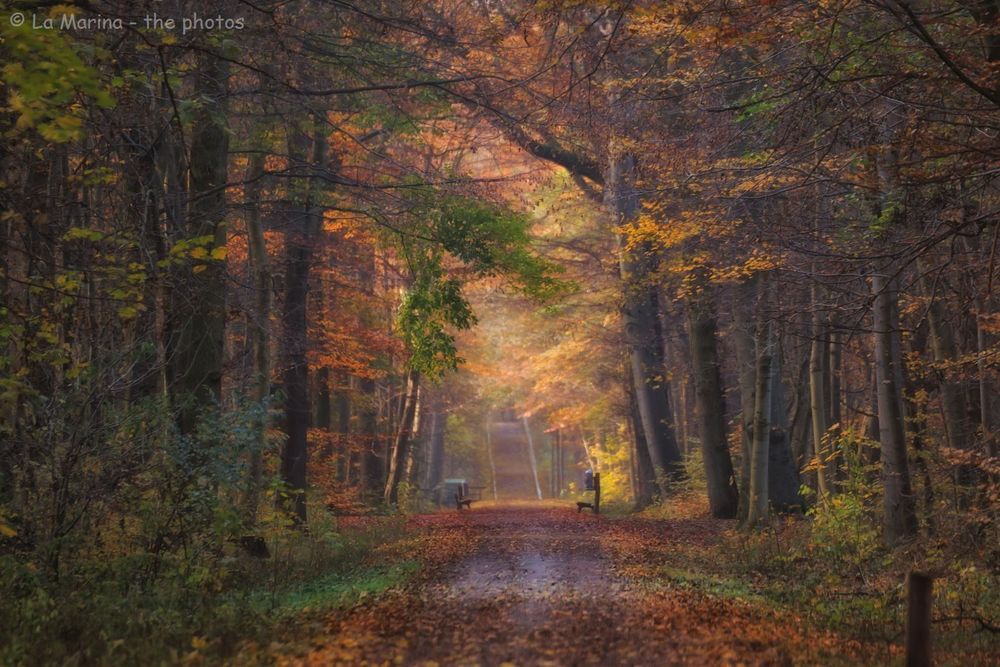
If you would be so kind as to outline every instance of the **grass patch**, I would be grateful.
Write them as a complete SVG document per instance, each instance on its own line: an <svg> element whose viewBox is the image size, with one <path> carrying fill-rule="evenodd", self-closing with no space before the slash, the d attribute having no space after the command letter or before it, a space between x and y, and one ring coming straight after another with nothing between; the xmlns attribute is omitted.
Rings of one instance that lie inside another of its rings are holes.
<svg viewBox="0 0 1000 667"><path fill-rule="evenodd" d="M737 578L716 575L678 567L666 566L661 569L661 576L670 582L673 586L695 590L708 595L729 598L758 603L766 601L764 597L744 580Z"/></svg>
<svg viewBox="0 0 1000 667"><path fill-rule="evenodd" d="M385 566L378 566L346 573L331 573L276 595L266 591L259 591L254 594L251 605L263 612L272 614L278 619L307 613L328 611L349 606L361 599L406 584L420 569L421 563L415 559Z"/></svg>

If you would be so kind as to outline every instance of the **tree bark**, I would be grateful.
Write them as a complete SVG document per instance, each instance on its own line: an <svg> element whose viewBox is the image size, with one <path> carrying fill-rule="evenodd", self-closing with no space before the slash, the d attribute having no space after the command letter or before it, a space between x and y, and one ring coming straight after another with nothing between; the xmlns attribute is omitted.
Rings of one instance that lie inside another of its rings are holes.
<svg viewBox="0 0 1000 667"><path fill-rule="evenodd" d="M255 304L250 332L254 363L254 377L252 397L259 415L255 425L255 443L249 454L248 477L243 501L244 519L250 525L255 524L263 473L263 453L268 447L267 434L271 376L270 325L273 298L272 279L260 209L260 178L264 172L264 153L258 153L251 158L246 193L248 206L246 216L250 270L254 278Z"/></svg>
<svg viewBox="0 0 1000 667"><path fill-rule="evenodd" d="M173 351L175 403L178 409L178 425L182 433L193 433L200 412L207 407L218 404L221 398L225 331L225 263L215 260L206 262L202 271L184 276L185 289L175 289L172 312L173 330L177 332ZM189 162L189 181L190 193L185 232L191 238L212 237L211 247L207 251L226 246L226 203L225 192L229 148L228 133L224 124L225 98L228 88L229 66L224 60L207 53L201 56L198 80L198 97L204 101L194 121L191 137L192 147Z"/></svg>
<svg viewBox="0 0 1000 667"><path fill-rule="evenodd" d="M695 288L695 293L688 297L688 311L690 352L695 389L701 450L706 475L710 509L712 516L718 518L734 518L737 514L739 499L728 444L726 431L724 397L719 364L717 327L713 302L708 292L707 279L703 278Z"/></svg>
<svg viewBox="0 0 1000 667"><path fill-rule="evenodd" d="M281 477L286 486L286 493L282 497L281 507L299 524L306 522L307 456L307 441L312 412L309 394L308 349L308 294L314 244L321 229L321 220L313 205L313 185L309 178L292 178L289 184L291 191L287 199L286 266L286 291L282 314L284 371L283 375L285 443L281 455ZM305 168L310 144L310 136L299 128L293 128L287 142L291 169ZM326 139L317 130L312 140L312 164L324 164Z"/></svg>
<svg viewBox="0 0 1000 667"><path fill-rule="evenodd" d="M948 377L947 369L939 369L937 373L937 384L945 430L945 436L948 447L956 450L967 451L972 449L975 427L970 418L971 413L967 388ZM956 361L959 355L959 347L954 335L953 325L949 320L946 307L934 293L934 286L928 275L930 269L925 259L917 261L917 267L922 276L922 287L925 297L931 300L927 309L928 332L934 361L941 366ZM954 471L954 480L959 486L968 487L976 482L975 468L968 465L957 465Z"/></svg>
<svg viewBox="0 0 1000 667"><path fill-rule="evenodd" d="M749 497L752 449L753 415L755 404L755 396L754 392L756 361L754 349L754 336L752 328L752 309L756 296L757 284L755 280L747 280L738 286L733 309L734 320L732 334L739 379L742 435L741 439L740 474L738 486L739 498L738 519L745 520L749 511Z"/></svg>
<svg viewBox="0 0 1000 667"><path fill-rule="evenodd" d="M653 503L659 491L656 481L656 472L650 456L645 437L644 429L636 400L631 365L626 363L626 388L629 404L629 412L634 438L634 452L636 472L636 493L635 504L637 509L641 509Z"/></svg>
<svg viewBox="0 0 1000 667"><path fill-rule="evenodd" d="M814 460L812 463L816 466L819 500L824 503L833 493L833 485L828 470L830 456L827 407L828 403L827 396L829 381L828 374L824 372L829 368L826 345L827 329L819 310L818 285L814 283L811 291L812 319L809 366L810 388L810 406Z"/></svg>
<svg viewBox="0 0 1000 667"><path fill-rule="evenodd" d="M384 502L389 505L394 505L398 503L398 492L409 450L416 414L420 381L420 372L411 369L407 374L406 389L401 410L400 418L388 462L388 474L383 495Z"/></svg>
<svg viewBox="0 0 1000 667"><path fill-rule="evenodd" d="M657 474L657 482L663 495L669 494L672 482L684 476L683 465L673 426L668 385L665 376L662 341L659 334L658 301L655 285L650 284L653 267L648 252L628 248L624 239L619 238L620 272L625 293L623 315L626 338L628 343L637 403L649 454ZM616 225L620 225L632 219L637 214L639 202L634 183L635 161L633 156L626 154L612 159L605 194L606 202Z"/></svg>
<svg viewBox="0 0 1000 667"><path fill-rule="evenodd" d="M432 490L443 481L444 475L445 443L447 424L447 414L439 409L432 416L432 431L430 445L430 456L428 468L427 487Z"/></svg>
<svg viewBox="0 0 1000 667"><path fill-rule="evenodd" d="M800 493L800 479L790 445L788 409L782 377L782 349L780 337L775 336L774 349L771 364L771 401L768 467L768 489L770 505L775 511L785 513L801 511L803 505Z"/></svg>
<svg viewBox="0 0 1000 667"><path fill-rule="evenodd" d="M756 341L757 353L755 395L749 500L749 508L746 525L752 528L766 521L768 516L768 471L770 440L770 418L772 410L771 379L774 340L773 324L762 319L758 320Z"/></svg>
<svg viewBox="0 0 1000 667"><path fill-rule="evenodd" d="M362 450L360 463L361 473L361 494L363 499L367 501L375 501L382 496L386 477L385 473L384 460L381 454L382 448L378 430L377 388L375 380L371 378L361 378L359 389L363 401L360 413L359 428L359 437L362 443Z"/></svg>
<svg viewBox="0 0 1000 667"><path fill-rule="evenodd" d="M904 413L897 357L900 333L897 323L897 296L895 287L885 275L872 273L874 348L884 496L883 507L883 538L892 547L914 536L917 532L915 501L913 497L906 452Z"/></svg>

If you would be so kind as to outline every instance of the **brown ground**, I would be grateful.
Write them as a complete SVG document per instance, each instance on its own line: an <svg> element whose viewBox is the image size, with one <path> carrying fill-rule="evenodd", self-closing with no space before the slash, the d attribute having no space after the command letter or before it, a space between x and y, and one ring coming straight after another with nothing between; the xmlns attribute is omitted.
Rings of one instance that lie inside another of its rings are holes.
<svg viewBox="0 0 1000 667"><path fill-rule="evenodd" d="M285 664L458 665L783 665L829 661L802 656L816 654L816 647L835 644L835 638L811 635L807 643L794 621L739 600L713 596L634 575L675 541L710 540L725 524L704 519L657 522L607 520L561 506L512 505L425 516L414 521L423 539L399 546L397 556L405 557L407 549L431 549L424 574L411 584L333 615L314 631L309 650L283 655L278 661ZM806 653L797 648L808 643L812 647ZM834 662L851 664L842 657Z"/></svg>

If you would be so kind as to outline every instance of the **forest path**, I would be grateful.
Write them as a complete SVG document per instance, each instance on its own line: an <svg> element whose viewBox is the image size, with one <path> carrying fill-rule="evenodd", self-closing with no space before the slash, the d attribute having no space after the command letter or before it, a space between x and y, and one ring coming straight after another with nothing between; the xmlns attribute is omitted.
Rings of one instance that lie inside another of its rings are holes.
<svg viewBox="0 0 1000 667"><path fill-rule="evenodd" d="M433 544L451 545L425 576L398 590L361 603L328 619L323 631L311 640L312 652L279 660L285 664L550 665L789 664L790 660L779 646L781 632L748 605L679 588L641 584L626 575L631 567L646 567L656 550L668 548L671 539L699 539L703 531L718 532L714 521L656 522L660 530L651 536L645 521L611 521L565 507L516 505L477 508L468 512L430 515L422 522Z"/></svg>

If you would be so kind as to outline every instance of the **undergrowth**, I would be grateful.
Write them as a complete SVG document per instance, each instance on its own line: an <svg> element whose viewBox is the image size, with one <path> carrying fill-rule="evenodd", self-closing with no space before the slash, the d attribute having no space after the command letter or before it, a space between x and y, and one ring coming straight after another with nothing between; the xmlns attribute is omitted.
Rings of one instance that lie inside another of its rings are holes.
<svg viewBox="0 0 1000 667"><path fill-rule="evenodd" d="M176 554L160 560L157 576L149 577L149 555L131 553L113 557L79 559L52 580L37 564L8 554L0 557L0 664L154 664L194 659L219 659L234 652L248 636L264 642L279 629L281 619L332 609L401 584L419 569L420 563L411 559L375 565L378 549L406 535L402 517L373 517L344 529L335 519L316 507L307 531L273 523L261 532L270 550L270 559L251 558L232 542L221 542L198 553Z"/></svg>

